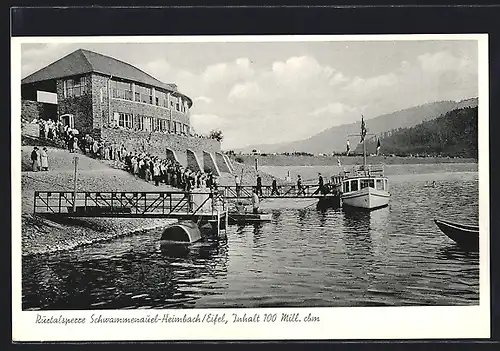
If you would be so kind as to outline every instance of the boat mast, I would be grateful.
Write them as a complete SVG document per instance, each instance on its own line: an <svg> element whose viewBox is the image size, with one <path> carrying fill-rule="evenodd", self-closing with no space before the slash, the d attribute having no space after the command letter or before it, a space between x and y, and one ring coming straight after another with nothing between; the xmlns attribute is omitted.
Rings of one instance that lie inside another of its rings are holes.
<svg viewBox="0 0 500 351"><path fill-rule="evenodd" d="M366 176L366 137L364 137L363 140L363 169L365 173Z"/></svg>

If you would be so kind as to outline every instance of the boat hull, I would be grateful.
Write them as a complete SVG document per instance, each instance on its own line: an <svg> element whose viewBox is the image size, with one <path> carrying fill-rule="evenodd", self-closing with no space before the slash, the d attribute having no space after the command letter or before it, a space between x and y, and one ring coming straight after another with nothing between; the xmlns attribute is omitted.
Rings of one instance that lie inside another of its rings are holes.
<svg viewBox="0 0 500 351"><path fill-rule="evenodd" d="M461 224L439 219L434 219L435 223L443 233L458 244L461 248L471 251L478 251L479 247L479 228L475 226Z"/></svg>
<svg viewBox="0 0 500 351"><path fill-rule="evenodd" d="M228 217L228 220L229 224L243 224L241 223L249 224L267 222L272 220L272 214L270 213L262 213L258 214L248 213L242 214L234 213L230 213Z"/></svg>
<svg viewBox="0 0 500 351"><path fill-rule="evenodd" d="M367 187L358 191L347 193L342 195L342 201L343 207L357 208L369 210L372 210L388 206L390 197L389 193L385 191L375 189L370 187Z"/></svg>

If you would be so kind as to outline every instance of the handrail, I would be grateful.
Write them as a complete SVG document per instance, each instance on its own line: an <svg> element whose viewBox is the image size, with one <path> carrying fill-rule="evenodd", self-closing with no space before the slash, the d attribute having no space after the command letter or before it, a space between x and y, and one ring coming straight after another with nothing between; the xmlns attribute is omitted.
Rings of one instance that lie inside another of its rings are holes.
<svg viewBox="0 0 500 351"><path fill-rule="evenodd" d="M148 191L144 192L124 191L81 192L63 191L34 191L34 213L57 214L72 213L75 203L78 204L78 208L88 214L87 210L98 209L105 210L105 212L118 213L122 213L122 208L134 215L148 214L173 215L178 214L205 215L208 213L201 213L204 206L209 199L215 199L221 210L225 211L227 207L226 200L222 194L211 191L198 191L194 192L176 191L160 191L156 192ZM203 202L200 204L193 202L193 195L207 195Z"/></svg>

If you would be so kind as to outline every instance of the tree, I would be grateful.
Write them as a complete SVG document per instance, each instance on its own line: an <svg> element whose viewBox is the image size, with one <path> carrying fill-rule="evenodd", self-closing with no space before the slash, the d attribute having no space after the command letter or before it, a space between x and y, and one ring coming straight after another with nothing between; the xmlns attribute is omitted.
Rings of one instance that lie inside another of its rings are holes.
<svg viewBox="0 0 500 351"><path fill-rule="evenodd" d="M220 142L223 140L223 135L221 130L212 130L209 135L210 138L213 139L214 139Z"/></svg>

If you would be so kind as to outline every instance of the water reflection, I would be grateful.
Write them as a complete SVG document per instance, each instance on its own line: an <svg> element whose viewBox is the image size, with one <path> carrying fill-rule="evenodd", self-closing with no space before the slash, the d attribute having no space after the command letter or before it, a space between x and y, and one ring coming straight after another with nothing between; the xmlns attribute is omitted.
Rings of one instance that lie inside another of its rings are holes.
<svg viewBox="0 0 500 351"><path fill-rule="evenodd" d="M164 243L160 243L160 250L162 254L166 257L171 258L186 258L190 253L190 248L188 244L178 244Z"/></svg>
<svg viewBox="0 0 500 351"><path fill-rule="evenodd" d="M452 259L455 260L475 260L479 259L479 253L475 252L466 251L457 244L455 243L450 243L450 245L443 248L439 251L439 258L446 260Z"/></svg>
<svg viewBox="0 0 500 351"><path fill-rule="evenodd" d="M344 229L343 242L344 240L347 255L352 257L358 259L361 254L364 257L368 255L373 255L373 246L370 227L371 217L372 213L368 211L357 211L349 209L344 211L343 223Z"/></svg>
<svg viewBox="0 0 500 351"><path fill-rule="evenodd" d="M257 223L253 224L253 240L254 248L259 246L259 242L263 233L263 229L264 225L263 223Z"/></svg>
<svg viewBox="0 0 500 351"><path fill-rule="evenodd" d="M181 307L190 307L203 295L212 293L222 281L220 277L227 275L227 248L225 242L212 241L193 245L182 245L162 244L157 252L136 252L125 254L119 258L101 258L80 262L69 254L51 262L53 264L38 264L37 259L26 260L23 265L29 279L23 279L23 287L25 294L23 301L23 308L78 309L102 308L115 309L132 306Z"/></svg>

